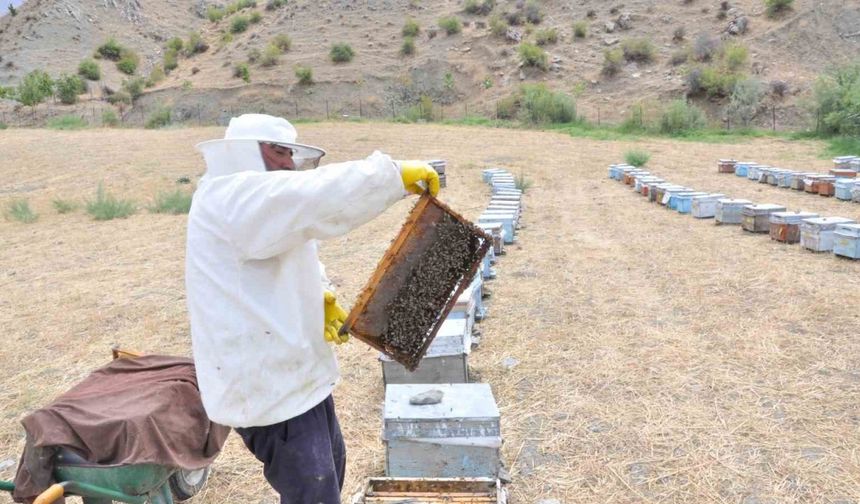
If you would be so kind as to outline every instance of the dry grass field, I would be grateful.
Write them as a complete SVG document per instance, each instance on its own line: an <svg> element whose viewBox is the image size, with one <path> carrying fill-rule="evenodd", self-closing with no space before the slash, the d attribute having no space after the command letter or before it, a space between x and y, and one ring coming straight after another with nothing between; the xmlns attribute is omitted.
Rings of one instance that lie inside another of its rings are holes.
<svg viewBox="0 0 860 504"><path fill-rule="evenodd" d="M496 164L533 179L519 240L498 263L488 319L479 326L485 338L469 360L480 380L491 384L502 413L503 457L512 475L511 503L530 504L553 497L563 503L719 502L724 503L860 503L860 314L855 306L860 288L860 264L770 241L768 237L666 211L606 177L606 167L632 146L652 152L651 170L673 181L707 191L860 219L860 205L761 185L715 171L716 158L732 157L788 167L826 170L830 162L817 158L821 144L768 139L733 145L668 141L600 142L538 132L457 127L340 123L300 125L300 140L329 148L331 161L363 157L378 148L396 157L445 158L449 163L449 185L440 198L473 219L490 198L479 169ZM159 189L173 189L179 177L197 178L204 167L192 144L222 135L222 128L157 130L97 130L74 132L8 130L0 132L0 206L24 196L41 216L33 225L0 220L0 323L4 336L0 351L0 479L11 479L23 442L20 417L56 396L109 358L112 343L152 353L191 355L183 284L185 217L139 213L127 219L95 223L82 210L59 216L51 207L52 198L91 199L100 180L109 192L146 204ZM358 341L338 348L343 379L335 394L349 455L345 502L367 476L382 474L384 455L380 435L383 389L377 353ZM322 257L347 306L352 303L412 205L404 200L374 221L348 235L322 244ZM232 434L198 503L277 502L261 475L261 467ZM502 363L510 356L519 363L511 369Z"/></svg>

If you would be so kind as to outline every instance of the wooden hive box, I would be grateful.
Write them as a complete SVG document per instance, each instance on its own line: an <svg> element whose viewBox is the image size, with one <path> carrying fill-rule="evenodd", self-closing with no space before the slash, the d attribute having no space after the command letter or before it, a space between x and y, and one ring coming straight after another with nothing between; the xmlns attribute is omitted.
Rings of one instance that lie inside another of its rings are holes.
<svg viewBox="0 0 860 504"><path fill-rule="evenodd" d="M777 212L785 212L786 208L783 206L772 204L759 204L757 205L750 205L744 206L741 212L742 218L741 224L743 230L755 233L770 233L770 214Z"/></svg>
<svg viewBox="0 0 860 504"><path fill-rule="evenodd" d="M817 218L818 214L810 212L775 212L770 215L770 225L769 234L771 239L779 242L792 244L800 242L800 228L802 221L806 219Z"/></svg>
<svg viewBox="0 0 860 504"><path fill-rule="evenodd" d="M378 477L368 479L363 490L354 496L350 504L507 504L507 495L497 478L388 478Z"/></svg>

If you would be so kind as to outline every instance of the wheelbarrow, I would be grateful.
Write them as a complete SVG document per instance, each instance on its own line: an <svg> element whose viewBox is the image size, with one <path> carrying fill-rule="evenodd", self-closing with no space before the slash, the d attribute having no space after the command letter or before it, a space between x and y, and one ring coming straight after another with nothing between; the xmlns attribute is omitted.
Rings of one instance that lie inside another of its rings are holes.
<svg viewBox="0 0 860 504"><path fill-rule="evenodd" d="M67 495L80 496L85 504L109 504L114 501L132 504L171 504L187 500L199 492L205 484L210 472L209 467L195 470L187 470L150 463L113 465L95 464L88 461L68 448L60 448L54 460L54 479L59 482L51 486L37 497L33 504L49 504ZM140 353L112 348L113 359L121 358L138 357ZM0 491L14 492L15 486L13 482L0 480Z"/></svg>

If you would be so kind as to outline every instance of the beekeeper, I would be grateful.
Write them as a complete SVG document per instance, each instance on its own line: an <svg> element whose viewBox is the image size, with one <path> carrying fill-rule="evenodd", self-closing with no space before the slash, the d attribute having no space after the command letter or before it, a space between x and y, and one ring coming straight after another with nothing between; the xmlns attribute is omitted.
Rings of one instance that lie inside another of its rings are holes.
<svg viewBox="0 0 860 504"><path fill-rule="evenodd" d="M397 162L377 151L362 160L317 166L325 150L297 143L297 131L286 119L260 114L247 114L231 119L223 139L197 144L208 168L195 193L188 221L186 267L186 287L196 371L205 410L212 421L235 428L246 445L263 464L265 477L280 495L282 503L339 504L345 469L345 449L331 394L340 374L330 343L345 342L337 333L346 315L327 286L324 268L318 260L317 240L343 235L377 216L408 193L439 192L439 177L427 163L412 161Z"/></svg>

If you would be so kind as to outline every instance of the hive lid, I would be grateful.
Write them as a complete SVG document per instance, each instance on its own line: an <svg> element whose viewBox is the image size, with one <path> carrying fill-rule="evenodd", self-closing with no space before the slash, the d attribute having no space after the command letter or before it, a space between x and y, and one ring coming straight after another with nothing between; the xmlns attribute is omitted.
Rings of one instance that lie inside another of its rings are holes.
<svg viewBox="0 0 860 504"><path fill-rule="evenodd" d="M819 214L811 212L783 212L774 212L770 214L771 222L776 223L794 224L799 223L804 219L815 218L819 216Z"/></svg>
<svg viewBox="0 0 860 504"><path fill-rule="evenodd" d="M725 198L723 199L719 199L718 202L723 205L737 205L742 206L754 204L751 201L743 199L737 199Z"/></svg>
<svg viewBox="0 0 860 504"><path fill-rule="evenodd" d="M805 220L804 223L814 227L819 227L823 229L834 229L838 225L855 223L855 220L842 217L818 217Z"/></svg>
<svg viewBox="0 0 860 504"><path fill-rule="evenodd" d="M836 228L836 233L837 233L854 237L860 237L860 224L854 223L848 223L846 224L838 224Z"/></svg>
<svg viewBox="0 0 860 504"><path fill-rule="evenodd" d="M752 210L766 212L784 212L786 209L786 207L780 205L772 204L753 204L749 206Z"/></svg>
<svg viewBox="0 0 860 504"><path fill-rule="evenodd" d="M386 386L383 416L384 420L383 439L388 440L400 438L443 438L500 436L499 420L500 416L499 410L489 385L485 383L466 383L464 384L390 384ZM441 402L436 404L420 405L410 404L410 398L434 390L442 392Z"/></svg>

